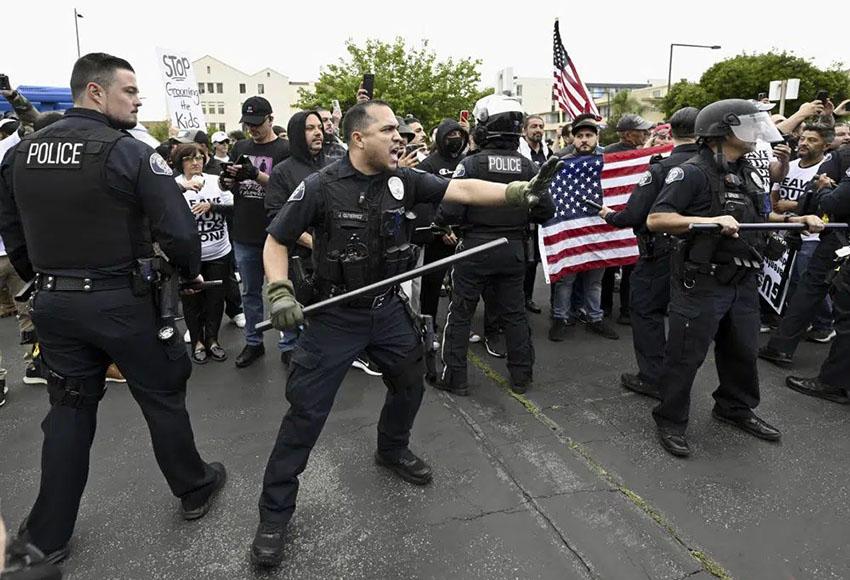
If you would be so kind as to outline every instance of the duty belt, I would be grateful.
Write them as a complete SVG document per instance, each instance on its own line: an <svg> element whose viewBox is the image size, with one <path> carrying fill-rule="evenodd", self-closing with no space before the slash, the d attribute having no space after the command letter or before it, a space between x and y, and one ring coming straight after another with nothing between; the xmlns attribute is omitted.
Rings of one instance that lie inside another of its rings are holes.
<svg viewBox="0 0 850 580"><path fill-rule="evenodd" d="M695 284L694 274L699 274L717 279L721 284L726 285L735 284L739 282L751 271L755 271L760 267L760 263L753 260L734 258L733 262L721 264L717 263L707 263L685 262L683 283L686 288L693 288Z"/></svg>
<svg viewBox="0 0 850 580"><path fill-rule="evenodd" d="M343 305L354 308L368 308L374 310L381 308L389 302L391 298L397 294L397 287L393 286L377 296L363 296L357 297L345 302Z"/></svg>
<svg viewBox="0 0 850 580"><path fill-rule="evenodd" d="M80 292L91 292L111 290L126 288L130 288L130 280L129 276L121 276L106 278L82 278L62 276L58 276L50 274L37 273L35 283L36 289L43 291Z"/></svg>
<svg viewBox="0 0 850 580"><path fill-rule="evenodd" d="M660 233L656 234L650 233L646 233L637 235L640 257L647 260L650 260L668 255L672 249L672 242L669 235Z"/></svg>

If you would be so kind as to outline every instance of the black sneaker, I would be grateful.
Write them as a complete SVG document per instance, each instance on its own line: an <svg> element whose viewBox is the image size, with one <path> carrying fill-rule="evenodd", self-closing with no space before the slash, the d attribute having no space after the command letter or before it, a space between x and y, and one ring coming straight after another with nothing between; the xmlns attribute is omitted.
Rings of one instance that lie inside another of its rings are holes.
<svg viewBox="0 0 850 580"><path fill-rule="evenodd" d="M467 384L457 385L447 385L444 381L440 380L436 380L435 382L431 383L434 388L445 391L458 396L469 396L469 389Z"/></svg>
<svg viewBox="0 0 850 580"><path fill-rule="evenodd" d="M27 552L31 552L33 548L37 553L29 555L36 557L29 560L36 560L40 564L49 565L58 564L67 558L70 554L70 550L67 544L49 552L44 552L32 543L27 527L29 516L27 516L21 523L18 529L18 538L12 542L23 548ZM7 564L9 555L7 552Z"/></svg>
<svg viewBox="0 0 850 580"><path fill-rule="evenodd" d="M834 329L814 330L814 329L807 332L806 337L807 341L825 344L831 342L835 337L837 333Z"/></svg>
<svg viewBox="0 0 850 580"><path fill-rule="evenodd" d="M548 335L549 341L560 342L566 339L567 337L570 326L565 320L559 319L553 319Z"/></svg>
<svg viewBox="0 0 850 580"><path fill-rule="evenodd" d="M33 359L27 367L24 374L23 383L31 385L47 384L46 373L43 365L40 356Z"/></svg>
<svg viewBox="0 0 850 580"><path fill-rule="evenodd" d="M760 349L758 353L758 357L765 360L782 367L791 367L793 362L792 356L786 353L777 350L768 346L765 346Z"/></svg>
<svg viewBox="0 0 850 580"><path fill-rule="evenodd" d="M542 313L542 308L532 300L528 300L525 305L526 310L535 314L539 314Z"/></svg>
<svg viewBox="0 0 850 580"><path fill-rule="evenodd" d="M532 384L532 380L530 379L519 381L511 381L510 386L511 391L515 394L522 395L526 393Z"/></svg>
<svg viewBox="0 0 850 580"><path fill-rule="evenodd" d="M610 325L610 324L603 319L595 322L589 322L585 325L587 330L608 339L615 340L619 339L619 335Z"/></svg>
<svg viewBox="0 0 850 580"><path fill-rule="evenodd" d="M0 379L0 408L6 404L6 394L8 393L8 389L6 385L5 378Z"/></svg>
<svg viewBox="0 0 850 580"><path fill-rule="evenodd" d="M626 389L652 398L657 400L661 400L660 392L658 387L645 381L635 374L623 373L621 376L621 385Z"/></svg>
<svg viewBox="0 0 850 580"><path fill-rule="evenodd" d="M382 376L382 372L376 368L378 367L364 355L359 355L352 363L352 367L361 370L368 375L378 377Z"/></svg>
<svg viewBox="0 0 850 580"><path fill-rule="evenodd" d="M379 452L376 452L375 457L376 464L390 469L403 479L416 485L425 485L431 482L432 478L432 471L429 465L406 448L401 452L397 458L393 458L385 456Z"/></svg>
<svg viewBox="0 0 850 580"><path fill-rule="evenodd" d="M284 351L280 353L280 357L281 363L287 366L289 366L291 362L292 354L292 350L287 350L289 351Z"/></svg>
<svg viewBox="0 0 850 580"><path fill-rule="evenodd" d="M236 367L243 368L250 366L255 361L265 354L265 349L263 344L258 345L246 345L238 356L236 357L235 362Z"/></svg>
<svg viewBox="0 0 850 580"><path fill-rule="evenodd" d="M250 551L250 558L253 565L261 567L276 567L280 565L283 559L285 542L285 538L286 524L269 523L260 521Z"/></svg>
<svg viewBox="0 0 850 580"><path fill-rule="evenodd" d="M181 514L184 519L188 521L196 520L201 518L208 513L214 500L225 484L227 477L226 471L223 465L218 462L209 463L209 467L213 469L216 473L216 479L208 496L202 502L181 500Z"/></svg>
<svg viewBox="0 0 850 580"><path fill-rule="evenodd" d="M631 326L630 312L629 310L625 310L621 309L618 317L616 321L619 325Z"/></svg>
<svg viewBox="0 0 850 580"><path fill-rule="evenodd" d="M506 358L507 354L504 335L502 334L495 334L497 335L486 336L484 340L486 351L492 356L498 358Z"/></svg>

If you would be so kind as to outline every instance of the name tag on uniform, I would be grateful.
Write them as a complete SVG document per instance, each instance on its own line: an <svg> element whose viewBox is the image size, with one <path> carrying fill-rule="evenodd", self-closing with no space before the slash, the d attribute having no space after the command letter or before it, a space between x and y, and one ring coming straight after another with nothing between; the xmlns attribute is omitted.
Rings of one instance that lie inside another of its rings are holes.
<svg viewBox="0 0 850 580"><path fill-rule="evenodd" d="M26 152L26 159L25 164L27 168L36 169L81 169L85 143L78 141L41 141L29 143Z"/></svg>
<svg viewBox="0 0 850 580"><path fill-rule="evenodd" d="M501 156L495 155L490 155L488 158L488 169L490 173L513 174L520 174L522 171L522 158L518 157Z"/></svg>

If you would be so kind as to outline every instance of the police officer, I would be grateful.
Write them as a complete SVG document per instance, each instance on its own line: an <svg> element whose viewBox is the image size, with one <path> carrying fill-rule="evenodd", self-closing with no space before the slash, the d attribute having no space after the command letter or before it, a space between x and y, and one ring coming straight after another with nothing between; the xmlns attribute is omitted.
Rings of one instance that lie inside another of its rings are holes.
<svg viewBox="0 0 850 580"><path fill-rule="evenodd" d="M158 337L159 324L150 289L135 272L137 260L153 256L152 242L157 241L184 279L199 279L200 245L195 222L165 161L150 147L125 132L135 125L140 103L134 70L126 60L97 52L78 59L70 76L74 105L61 120L29 136L7 154L0 169L0 231L15 269L27 280L37 277L33 313L46 366L51 407L43 425L41 488L35 503L20 532L55 562L66 557L89 467L89 450L94 437L98 404L104 394L105 371L112 360L118 364L149 425L155 456L173 494L181 499L183 518L196 520L207 513L212 499L225 483L225 471L221 463L206 464L198 454L185 404L185 388L192 368L184 346L176 335Z"/></svg>
<svg viewBox="0 0 850 580"><path fill-rule="evenodd" d="M673 255L669 312L669 332L659 384L661 401L653 410L662 446L673 455L686 456L691 453L685 435L688 420L692 383L713 339L719 385L713 396L716 401L711 416L757 437L772 441L780 440L781 432L753 413L760 399L757 366L757 343L759 328L757 281L763 255L775 260L785 249L767 241L762 234L739 231L739 222L786 221L805 223L810 231L819 231L824 226L816 216L791 217L770 213L760 175L742 156L755 149L758 139L772 142L780 140L778 132L766 114L748 100L730 99L713 103L700 111L695 121L695 133L701 142L698 155L670 171L646 224L651 232L687 235L691 224L710 223L720 225L720 234L699 233L680 240Z"/></svg>
<svg viewBox="0 0 850 580"><path fill-rule="evenodd" d="M390 106L375 100L357 104L346 113L342 129L349 148L347 156L311 175L297 187L269 227L264 255L272 324L277 329L292 329L304 321L288 275L287 250L306 229L313 227L316 300L356 289L410 269L418 258L409 241L415 203L438 203L442 198L467 204L527 206L529 196L546 190L558 167L550 165L537 181L503 185L474 180L449 180L397 165L405 146ZM292 355L285 395L290 404L267 465L259 504L260 522L251 549L252 562L261 566L276 566L282 560L285 528L295 509L298 480L330 411L336 393L352 360L364 350L382 371L388 392L378 425L377 462L413 484L424 485L431 481L431 468L407 447L411 428L423 396L422 344L395 287L317 312L304 329Z"/></svg>
<svg viewBox="0 0 850 580"><path fill-rule="evenodd" d="M621 228L632 227L638 240L640 256L631 276L630 297L634 348L639 370L638 374L626 373L621 375L621 383L624 388L659 399L658 385L666 340L665 331L665 319L670 296L670 239L668 234L650 232L646 225L646 219L670 170L688 160L697 153L694 125L699 109L686 107L675 112L670 119L674 148L668 157L657 156L652 159L649 168L628 200L626 208L617 213L606 207L598 213L608 224Z"/></svg>
<svg viewBox="0 0 850 580"><path fill-rule="evenodd" d="M453 290L445 327L442 354L444 368L438 388L460 395L468 395L467 376L467 354L470 325L479 299L487 287L493 292L485 294L485 302L490 296L496 302L486 307L498 313L507 343L507 365L511 380L511 389L517 393L524 393L531 383L534 352L525 310L524 282L526 253L525 242L529 221L543 222L554 216L554 203L547 191L532 211L522 207L484 207L466 206L444 200L440 208L439 223L456 226L462 240L457 249L468 249L500 237L507 237L510 243L478 258L456 264L452 272ZM482 148L461 162L453 173L454 180L474 178L500 183L530 179L537 171L535 164L517 151L524 115L520 104L514 99L499 95L491 95L478 101L472 113L476 119L475 140Z"/></svg>

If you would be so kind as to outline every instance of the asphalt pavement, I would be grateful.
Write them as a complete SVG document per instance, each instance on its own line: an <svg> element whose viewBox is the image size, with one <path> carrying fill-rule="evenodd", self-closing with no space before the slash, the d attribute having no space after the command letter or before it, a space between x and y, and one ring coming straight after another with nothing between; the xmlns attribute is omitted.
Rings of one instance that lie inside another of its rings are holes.
<svg viewBox="0 0 850 580"><path fill-rule="evenodd" d="M90 475L64 574L71 579L411 578L706 579L716 576L743 579L829 579L850 577L848 487L850 435L847 428L848 407L806 397L784 387L785 372L761 361L762 402L758 413L784 431L781 443L763 442L710 418L711 392L717 383L712 354L696 377L689 437L694 453L689 459L674 459L659 447L650 413L652 401L621 389L618 375L634 368L630 329L619 325L620 340L609 341L576 326L565 343L547 341L548 313L530 316L536 348L535 386L523 397L509 393L504 361L488 356L481 345L470 345L470 397L456 397L427 387L410 446L434 467L434 482L425 488L409 485L373 463L377 420L385 392L382 381L352 368L337 396L335 406L303 477L283 567L273 572L255 572L248 562L248 547L258 520L257 503L265 463L287 404L283 396L286 377L270 332L266 338L267 356L248 369L236 369L232 362L242 345L241 330L225 323L221 337L230 359L195 367L189 386L189 409L201 456L227 465L228 484L210 514L196 522L184 522L155 463L144 419L125 386L112 384L101 404ZM10 389L7 406L0 408L0 506L10 528L16 528L37 494L41 443L40 423L49 407L44 387L22 385L23 367L14 319L0 319L0 341ZM829 347L804 342L797 354L795 373L814 375ZM536 290L538 303L548 304L548 289L541 281Z"/></svg>

